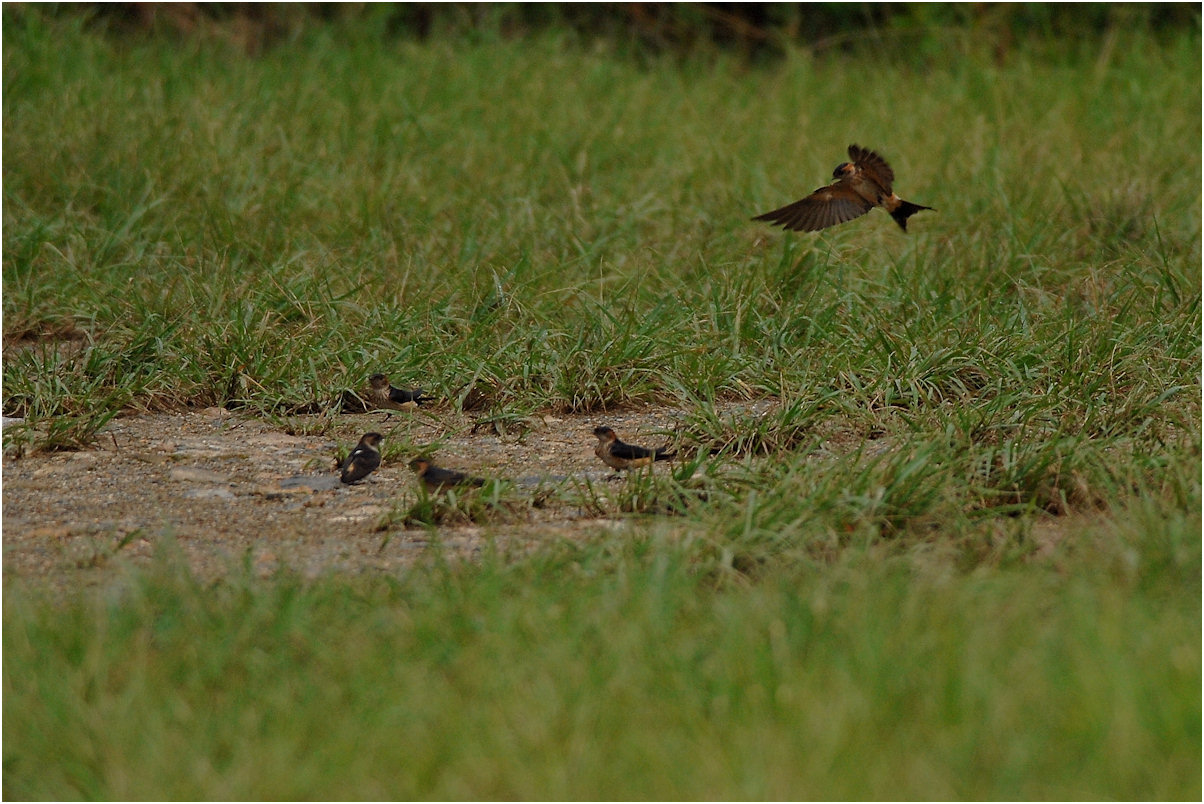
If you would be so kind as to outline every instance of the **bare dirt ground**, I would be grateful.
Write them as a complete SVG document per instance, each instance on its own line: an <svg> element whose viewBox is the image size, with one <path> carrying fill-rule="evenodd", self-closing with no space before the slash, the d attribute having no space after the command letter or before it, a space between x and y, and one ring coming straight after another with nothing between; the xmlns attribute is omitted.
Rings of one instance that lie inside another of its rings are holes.
<svg viewBox="0 0 1204 804"><path fill-rule="evenodd" d="M672 407L651 407L614 413L536 417L505 435L477 426L472 417L439 409L408 413L345 414L324 432L317 418L300 416L277 422L215 408L189 412L122 416L111 421L87 450L3 457L3 579L62 591L83 586L100 586L119 578L122 566L148 564L162 542L172 542L197 576L208 581L249 568L263 577L283 569L313 577L330 572L398 573L429 554L426 548L437 542L443 556L473 557L491 543L500 549L521 551L626 525L623 519L602 517L596 507L568 502L574 495L552 495L550 505L523 505L511 516L490 517L483 526L466 520L434 527L404 524L404 515L419 499L418 482L406 464L420 450L433 445L436 464L483 477L514 481L510 497L531 501L542 489L589 485L604 496L623 487L593 453L595 424L610 424L624 439L647 445L661 445L683 420L686 412ZM370 430L385 434L384 462L365 482L347 487L337 481L336 455L344 455ZM1063 538L1067 517L1036 522L1033 532L1044 556ZM820 451L827 454L857 448L846 433L831 432ZM766 401L726 406L743 413L765 414L776 402ZM874 442L876 449L890 449L890 437Z"/></svg>
<svg viewBox="0 0 1204 804"><path fill-rule="evenodd" d="M284 567L310 576L330 571L396 571L414 562L435 535L429 527L379 526L393 512L404 512L418 500L417 480L407 466L411 454L390 455L389 443L440 444L434 456L439 466L518 481L518 493L537 486L540 478L588 480L605 485L611 473L593 454L592 427L603 422L636 443L660 444L683 415L678 409L654 408L605 415L537 417L521 437L473 430L473 419L444 410L396 413L386 422L383 412L339 416L333 429L321 435L292 435L270 421L214 408L192 412L119 417L108 424L88 450L3 458L3 568L5 580L23 579L57 586L102 583L124 562L146 563L164 537L173 539L197 576L216 577L248 563L264 576ZM437 537L443 547L471 556L492 539L502 547L520 548L620 524L576 506L563 505L528 509L512 521L440 526ZM345 453L369 430L386 434L383 465L363 483L347 487L336 482L335 453ZM289 430L305 432L304 417L293 417Z"/></svg>

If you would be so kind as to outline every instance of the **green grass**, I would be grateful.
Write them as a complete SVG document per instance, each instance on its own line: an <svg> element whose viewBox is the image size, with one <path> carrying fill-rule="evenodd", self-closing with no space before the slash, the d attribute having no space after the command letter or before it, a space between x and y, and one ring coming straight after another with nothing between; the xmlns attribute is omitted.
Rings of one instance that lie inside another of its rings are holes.
<svg viewBox="0 0 1204 804"><path fill-rule="evenodd" d="M378 370L461 405L473 394L481 425L519 428L533 412L602 411L653 401L684 408L685 470L554 492L600 513L629 517L623 531L450 568L434 557L397 579L256 580L239 572L209 589L166 558L107 597L80 592L51 605L23 584L5 589L4 796L16 798L786 798L1198 798L1200 794L1200 36L1118 31L1098 46L1021 48L998 58L953 35L947 54L914 58L796 52L757 69L726 55L639 60L553 36L396 42L342 26L312 29L252 60L198 40L104 38L74 21L4 8L3 413L26 417L28 427L4 429L6 448L78 448L119 410L231 405L302 431L330 426L340 393ZM915 216L905 236L881 212L819 235L785 235L747 219L821 185L852 141L881 150L895 167L899 194L940 211ZM501 500L437 501L390 516L426 522L523 518L520 491ZM726 401L781 401L764 418L724 413ZM317 407L309 425L289 412Z"/></svg>
<svg viewBox="0 0 1204 804"><path fill-rule="evenodd" d="M1151 49L1141 37L1114 48L1112 64L953 67L922 76L904 66L885 79L879 64L848 59L817 63L800 54L771 70L750 73L724 61L685 72L668 64L644 71L616 57L583 54L554 40L388 47L318 35L253 61L194 45L114 44L13 14L6 65L5 330L9 337L75 325L91 338L84 354L27 353L5 365L6 414L86 419L115 405L168 406L240 402L258 408L331 400L335 388L361 386L368 366L416 378L453 400L478 383L498 408L586 410L690 394L751 396L834 388L848 409L939 403L966 390L960 374L981 374L980 396L1018 384L1043 397L1054 380L1116 378L1156 389L1193 385L1199 314L1199 120L1194 111L1193 39ZM903 194L938 207L903 238L881 214L823 236L783 236L746 218L820 184L851 140L870 142L893 159ZM1072 417L1089 416L1099 399L1075 389L1058 406Z"/></svg>
<svg viewBox="0 0 1204 804"><path fill-rule="evenodd" d="M238 574L212 588L170 569L134 578L120 594L63 609L11 591L5 598L5 796L15 798L793 798L1141 798L1190 798L1199 782L1199 520L1134 512L1151 530L1087 526L1077 529L1053 561L959 575L933 550L892 556L871 547L745 584L705 554L706 534L661 526L647 535L553 543L531 559L491 555L475 566L432 563L395 581L335 579L316 584L285 576L262 582Z"/></svg>

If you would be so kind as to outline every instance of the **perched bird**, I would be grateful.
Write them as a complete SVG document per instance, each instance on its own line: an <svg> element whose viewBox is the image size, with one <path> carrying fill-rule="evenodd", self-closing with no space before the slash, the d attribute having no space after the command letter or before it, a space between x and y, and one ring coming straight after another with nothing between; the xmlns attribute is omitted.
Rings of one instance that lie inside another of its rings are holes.
<svg viewBox="0 0 1204 804"><path fill-rule="evenodd" d="M375 373L369 379L368 400L378 408L407 411L421 405L425 399L421 388L410 390L402 389L392 386L387 376L381 373Z"/></svg>
<svg viewBox="0 0 1204 804"><path fill-rule="evenodd" d="M480 478L472 477L461 472L439 468L432 465L427 459L419 457L411 461L409 465L429 491L433 492L457 486L481 487L486 482Z"/></svg>
<svg viewBox="0 0 1204 804"><path fill-rule="evenodd" d="M673 459L676 453L667 452L667 447L660 447L655 450L622 442L610 427L598 426L592 431L598 440L594 453L607 465L617 470L626 470L647 465L656 461Z"/></svg>
<svg viewBox="0 0 1204 804"><path fill-rule="evenodd" d="M906 233L907 219L916 212L933 208L908 202L895 195L892 189L894 174L887 162L874 152L854 144L849 146L848 153L851 161L842 163L835 168L833 176L837 181L818 189L803 199L755 217L751 220L767 221L792 231L816 231L855 219L877 206L883 207Z"/></svg>
<svg viewBox="0 0 1204 804"><path fill-rule="evenodd" d="M380 433L370 432L363 435L342 466L340 479L342 483L348 484L355 483L365 478L380 466L381 460L379 445L383 437Z"/></svg>

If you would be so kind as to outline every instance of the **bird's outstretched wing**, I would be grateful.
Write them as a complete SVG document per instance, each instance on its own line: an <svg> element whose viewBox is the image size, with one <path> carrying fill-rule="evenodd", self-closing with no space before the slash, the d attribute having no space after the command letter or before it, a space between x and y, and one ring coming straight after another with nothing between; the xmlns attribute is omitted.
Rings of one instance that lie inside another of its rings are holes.
<svg viewBox="0 0 1204 804"><path fill-rule="evenodd" d="M753 220L767 221L782 226L785 230L800 231L816 231L860 217L872 209L873 205L846 185L843 180L832 185L821 187L805 198L753 218Z"/></svg>
<svg viewBox="0 0 1204 804"><path fill-rule="evenodd" d="M850 159L860 171L874 181L889 195L892 191L892 186L894 178L893 170L885 160L873 151L854 144L849 146L848 151Z"/></svg>

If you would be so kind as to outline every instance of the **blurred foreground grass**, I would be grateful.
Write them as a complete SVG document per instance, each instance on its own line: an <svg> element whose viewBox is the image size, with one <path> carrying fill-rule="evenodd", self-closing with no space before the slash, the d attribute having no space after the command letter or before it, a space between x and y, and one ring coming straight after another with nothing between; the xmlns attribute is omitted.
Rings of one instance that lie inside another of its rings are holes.
<svg viewBox="0 0 1204 804"><path fill-rule="evenodd" d="M494 554L473 565L430 564L397 580L239 578L209 588L168 567L133 579L120 594L63 607L10 591L5 600L5 796L14 798L739 799L782 798L972 799L1193 798L1199 790L1200 676L1198 519L1135 511L1132 525L1079 525L1048 561L964 574L950 570L938 544L906 554L848 549L838 561L774 571L751 587L724 573L706 572L697 537L667 526L559 545L518 561Z"/></svg>

